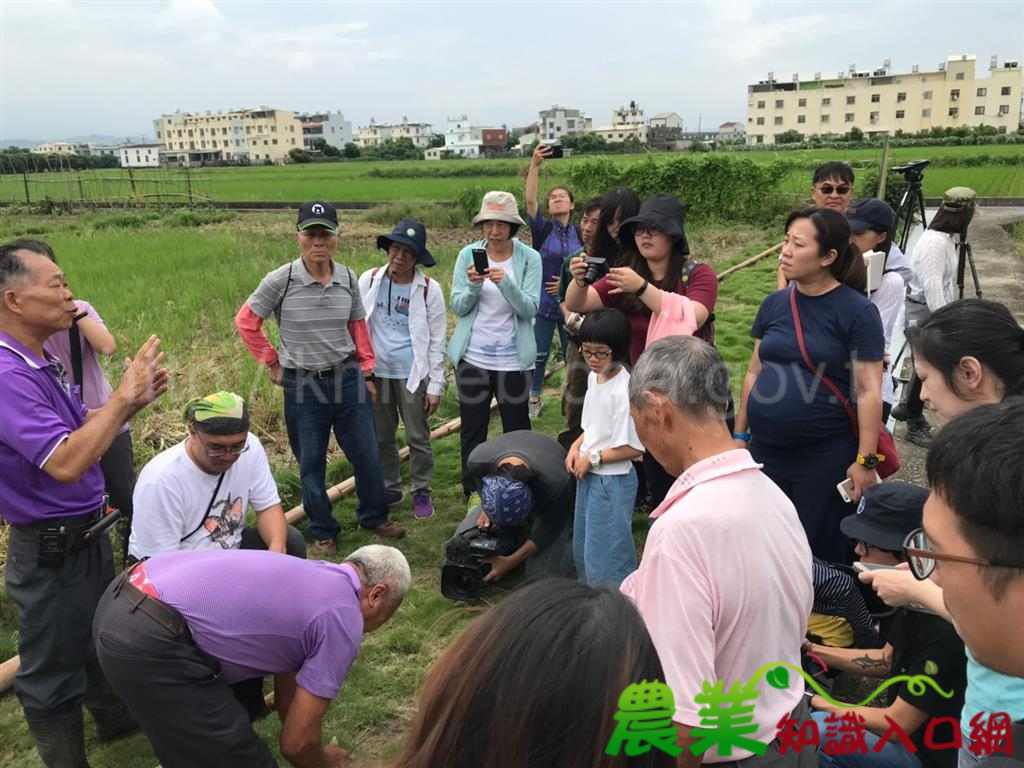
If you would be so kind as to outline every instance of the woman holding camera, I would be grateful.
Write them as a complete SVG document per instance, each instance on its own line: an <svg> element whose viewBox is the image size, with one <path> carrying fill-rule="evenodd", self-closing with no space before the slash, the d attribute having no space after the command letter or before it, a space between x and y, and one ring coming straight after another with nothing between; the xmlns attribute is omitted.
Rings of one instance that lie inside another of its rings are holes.
<svg viewBox="0 0 1024 768"><path fill-rule="evenodd" d="M696 336L713 344L713 329L710 321L717 298L718 284L714 268L690 260L688 243L684 231L685 207L673 196L652 196L643 202L637 215L622 221L617 235L623 249L620 266L610 266L607 261L599 262L592 257L577 257L569 264L573 279L566 292L566 306L572 311L583 313L606 307L621 309L630 321L631 331L630 364L635 364L645 347L651 314L661 310L661 298L665 291L687 296L693 304L697 322Z"/></svg>
<svg viewBox="0 0 1024 768"><path fill-rule="evenodd" d="M467 497L477 489L465 470L471 450L486 440L492 396L497 399L504 432L531 428L528 404L531 374L535 366L536 350L533 322L539 306L541 286L541 260L537 251L523 244L515 236L524 222L519 215L515 197L508 192L493 191L486 194L473 224L483 228L484 239L470 244L460 251L454 268L450 305L457 322L448 346L448 355L456 371L456 381L462 426L460 431L463 489Z"/></svg>
<svg viewBox="0 0 1024 768"><path fill-rule="evenodd" d="M711 266L691 261L684 226L686 208L673 196L652 196L643 202L637 215L622 221L617 234L624 251L618 266L609 266L606 260L578 257L570 263L573 279L566 292L566 305L571 311L586 312L606 307L621 309L629 320L631 335L629 362L633 366L646 347L652 313L660 313L664 292L685 295L692 303L697 325L696 336L713 345L714 340L712 319L718 291L717 275ZM657 507L675 480L646 452L643 461L645 483L649 493L648 504Z"/></svg>

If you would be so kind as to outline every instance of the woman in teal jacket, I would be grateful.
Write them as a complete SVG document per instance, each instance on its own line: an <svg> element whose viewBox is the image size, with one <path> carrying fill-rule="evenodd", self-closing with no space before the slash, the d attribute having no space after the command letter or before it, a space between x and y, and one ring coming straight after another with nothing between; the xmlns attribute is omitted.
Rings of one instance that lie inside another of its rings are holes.
<svg viewBox="0 0 1024 768"><path fill-rule="evenodd" d="M530 428L528 397L536 355L536 344L532 325L539 306L541 285L541 260L538 252L514 238L523 222L515 198L511 193L496 191L485 194L479 214L472 221L483 228L484 238L463 248L457 258L453 276L450 306L458 320L448 346L448 355L456 369L456 381L462 425L460 435L464 494L468 496L477 491L475 482L466 472L467 459L473 448L486 441L492 397L496 398L504 432ZM474 263L473 249L486 249L487 267L481 274Z"/></svg>

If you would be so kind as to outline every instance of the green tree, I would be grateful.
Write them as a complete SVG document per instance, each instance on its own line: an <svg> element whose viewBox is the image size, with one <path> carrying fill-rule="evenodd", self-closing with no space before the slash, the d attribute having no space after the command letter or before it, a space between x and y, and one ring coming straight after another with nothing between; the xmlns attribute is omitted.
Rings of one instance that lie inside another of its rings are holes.
<svg viewBox="0 0 1024 768"><path fill-rule="evenodd" d="M342 151L343 156L348 159L356 159L360 157L361 153L360 149L354 142L346 142Z"/></svg>
<svg viewBox="0 0 1024 768"><path fill-rule="evenodd" d="M445 139L444 135L440 134L435 134L430 138L429 148L439 148L445 146Z"/></svg>
<svg viewBox="0 0 1024 768"><path fill-rule="evenodd" d="M301 164L310 162L310 155L304 149L298 148L294 148L289 151L289 157L293 163Z"/></svg>
<svg viewBox="0 0 1024 768"><path fill-rule="evenodd" d="M864 140L864 132L860 129L855 126L850 129L847 135L847 139L852 142L859 142Z"/></svg>
<svg viewBox="0 0 1024 768"><path fill-rule="evenodd" d="M791 129L775 135L775 143L785 144L802 143L804 138L802 134L796 130Z"/></svg>

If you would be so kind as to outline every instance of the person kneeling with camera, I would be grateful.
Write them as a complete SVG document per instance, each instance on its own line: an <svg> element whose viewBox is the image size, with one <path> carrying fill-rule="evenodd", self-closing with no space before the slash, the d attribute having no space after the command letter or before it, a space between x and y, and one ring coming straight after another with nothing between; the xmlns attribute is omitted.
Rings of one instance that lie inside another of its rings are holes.
<svg viewBox="0 0 1024 768"><path fill-rule="evenodd" d="M498 436L478 446L468 457L467 472L477 482L480 492L472 495L465 518L445 546L446 564L442 572L442 594L451 599L466 600L478 597L485 584L496 581L525 562L529 578L569 574L573 565L566 527L573 506L574 480L564 469L566 451L551 437L527 430L518 430ZM517 545L520 527L528 520L533 522L524 542Z"/></svg>

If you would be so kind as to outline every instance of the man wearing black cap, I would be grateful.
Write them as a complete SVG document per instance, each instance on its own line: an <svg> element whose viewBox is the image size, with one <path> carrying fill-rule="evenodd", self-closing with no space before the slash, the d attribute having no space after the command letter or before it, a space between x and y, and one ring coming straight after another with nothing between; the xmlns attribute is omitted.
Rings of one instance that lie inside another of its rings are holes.
<svg viewBox="0 0 1024 768"><path fill-rule="evenodd" d="M430 267L437 263L426 247L427 232L423 224L416 219L405 219L395 226L391 234L377 237L377 247L387 252L387 264L363 272L359 284L375 355L374 383L377 390L374 413L388 504L395 505L403 499L396 432L400 415L405 429L406 442L410 449L409 475L415 519L424 519L433 516L430 486L434 463L427 418L438 409L445 384L444 354L447 319L442 287L419 270L416 266Z"/></svg>
<svg viewBox="0 0 1024 768"><path fill-rule="evenodd" d="M810 702L823 739L818 758L823 768L846 766L896 766L936 768L953 768L958 761L955 748L936 749L926 745L955 745L966 684L966 661L963 644L952 625L934 614L899 608L885 647L879 650L840 649L812 643L809 649L833 668L876 678L890 678L899 675L928 675L942 691L954 694L947 699L927 684L919 694L906 682L891 688L888 706L838 707L816 695ZM898 481L875 485L866 491L855 514L842 519L840 528L855 543L855 551L865 566L895 567L906 560L902 547L909 533L920 527L927 490ZM829 713L843 714L854 712L864 721L868 754L827 754L826 721ZM907 749L897 735L892 735L878 753L872 749L891 728L887 717L897 724L917 749Z"/></svg>
<svg viewBox="0 0 1024 768"><path fill-rule="evenodd" d="M326 452L332 428L355 472L358 503L356 513L360 526L384 537L401 538L406 531L389 519L371 404L376 395L373 377L375 361L356 278L352 271L333 260L339 244L337 210L327 202L314 201L300 205L296 235L302 256L268 273L234 319L244 342L257 360L267 365L270 379L285 390L285 419L291 448L299 465L304 509L310 521L309 532L314 541L309 551L316 558L335 554L340 525L332 515L330 501L325 490ZM273 313L277 319L281 342L276 351L262 329L263 321Z"/></svg>

